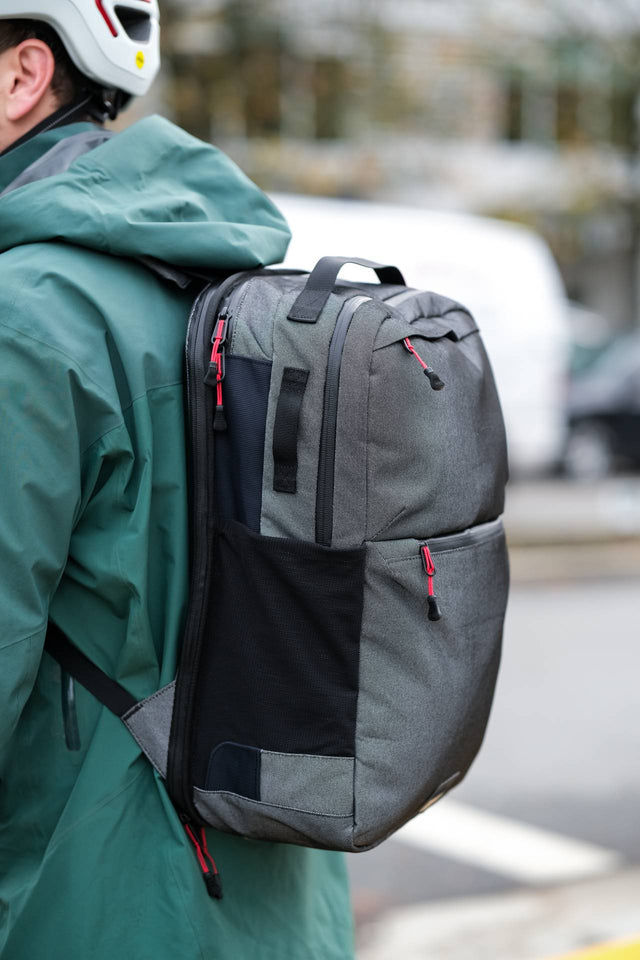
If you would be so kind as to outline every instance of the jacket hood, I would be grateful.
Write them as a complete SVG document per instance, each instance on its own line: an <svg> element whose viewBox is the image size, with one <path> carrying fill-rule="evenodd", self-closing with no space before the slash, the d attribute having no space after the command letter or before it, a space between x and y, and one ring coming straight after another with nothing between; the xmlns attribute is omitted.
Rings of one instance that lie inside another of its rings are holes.
<svg viewBox="0 0 640 960"><path fill-rule="evenodd" d="M285 220L268 198L221 151L193 137L160 117L149 117L76 158L65 171L22 185L0 197L0 253L22 244L56 240L64 241L113 255L137 258L152 257L176 266L206 269L242 269L282 261L291 236Z"/></svg>

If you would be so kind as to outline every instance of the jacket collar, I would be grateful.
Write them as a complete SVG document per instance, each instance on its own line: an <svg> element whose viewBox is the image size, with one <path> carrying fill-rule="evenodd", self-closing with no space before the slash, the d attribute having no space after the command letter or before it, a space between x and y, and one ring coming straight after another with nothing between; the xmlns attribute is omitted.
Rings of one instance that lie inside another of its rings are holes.
<svg viewBox="0 0 640 960"><path fill-rule="evenodd" d="M95 125L90 122L78 122L54 128L38 134L8 150L0 156L0 193L11 183L28 167L38 160L53 147L63 140L72 135L87 131L96 130Z"/></svg>

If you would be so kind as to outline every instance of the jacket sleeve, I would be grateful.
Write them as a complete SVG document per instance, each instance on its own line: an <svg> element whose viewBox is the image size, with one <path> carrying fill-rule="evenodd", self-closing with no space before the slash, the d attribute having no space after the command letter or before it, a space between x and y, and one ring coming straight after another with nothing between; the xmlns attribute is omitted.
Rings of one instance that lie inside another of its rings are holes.
<svg viewBox="0 0 640 960"><path fill-rule="evenodd" d="M78 383L69 360L61 352L5 325L0 314L0 760L32 690L42 655L50 600L65 567L71 533L80 502L80 444L76 421Z"/></svg>

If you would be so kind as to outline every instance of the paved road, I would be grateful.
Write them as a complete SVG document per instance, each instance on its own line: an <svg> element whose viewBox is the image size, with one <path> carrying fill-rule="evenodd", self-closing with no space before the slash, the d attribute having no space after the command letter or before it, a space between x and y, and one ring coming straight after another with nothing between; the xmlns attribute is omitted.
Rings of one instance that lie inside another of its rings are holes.
<svg viewBox="0 0 640 960"><path fill-rule="evenodd" d="M563 863L569 877L597 882L599 875L640 864L640 576L628 578L517 585L513 588L506 629L503 663L492 717L483 749L465 782L447 799L423 816L424 836L418 829L403 842L392 839L375 851L349 857L357 916L365 923L398 906L455 897L470 897L502 891L518 893L562 880ZM439 816L443 815L437 829L429 828L427 818ZM538 879L531 875L531 862L540 861ZM472 817L479 812L491 814L478 824Z"/></svg>

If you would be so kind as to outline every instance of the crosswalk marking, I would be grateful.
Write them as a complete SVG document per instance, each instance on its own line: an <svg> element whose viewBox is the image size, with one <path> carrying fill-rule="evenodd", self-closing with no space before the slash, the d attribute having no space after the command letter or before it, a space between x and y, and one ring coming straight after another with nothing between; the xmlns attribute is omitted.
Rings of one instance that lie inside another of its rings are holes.
<svg viewBox="0 0 640 960"><path fill-rule="evenodd" d="M640 940L635 939L632 941L621 941L588 948L553 958L553 960L640 960Z"/></svg>
<svg viewBox="0 0 640 960"><path fill-rule="evenodd" d="M621 855L614 851L469 806L447 798L423 814L413 819L394 835L394 840L446 857L472 864L529 884L541 884L596 876L614 870L622 861Z"/></svg>

